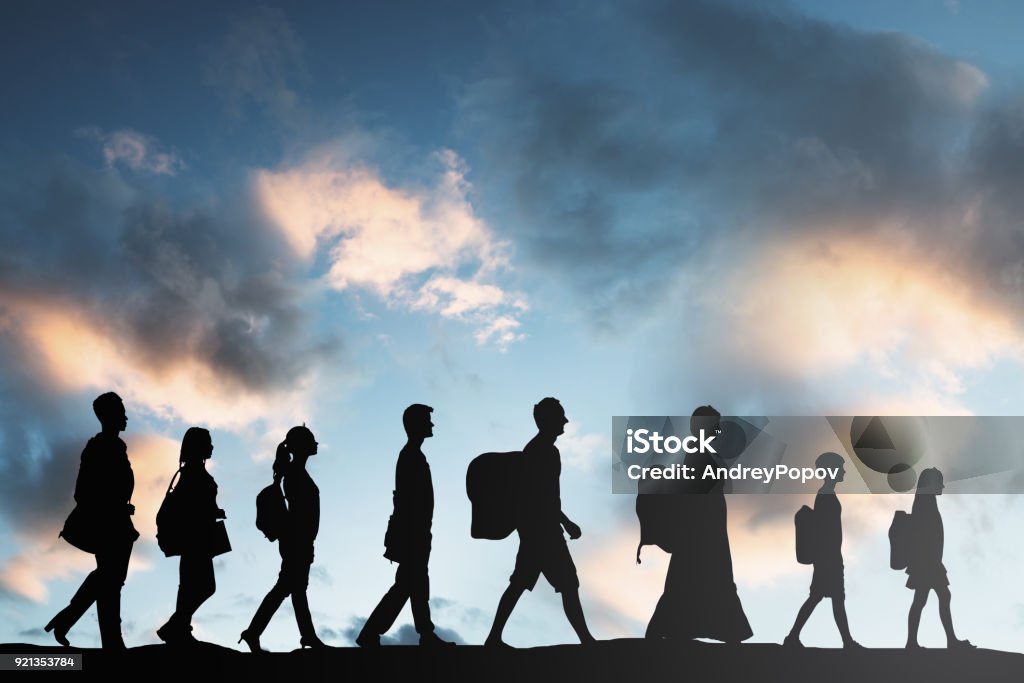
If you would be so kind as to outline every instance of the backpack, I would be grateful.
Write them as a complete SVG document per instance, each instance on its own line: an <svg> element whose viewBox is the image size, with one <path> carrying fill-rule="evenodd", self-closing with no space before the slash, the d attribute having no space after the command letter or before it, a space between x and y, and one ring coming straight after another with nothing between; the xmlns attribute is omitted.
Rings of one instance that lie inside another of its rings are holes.
<svg viewBox="0 0 1024 683"><path fill-rule="evenodd" d="M271 542L277 541L282 535L286 524L288 511L285 497L277 480L261 490L256 499L256 526L266 537Z"/></svg>
<svg viewBox="0 0 1024 683"><path fill-rule="evenodd" d="M907 568L911 553L911 546L913 539L912 518L911 514L904 511L896 510L888 533L890 544L890 567L895 570L902 570Z"/></svg>
<svg viewBox="0 0 1024 683"><path fill-rule="evenodd" d="M814 509L804 504L796 513L794 517L796 555L797 561L801 564L813 565L817 554L817 543L818 537Z"/></svg>
<svg viewBox="0 0 1024 683"><path fill-rule="evenodd" d="M181 555L185 542L185 538L187 531L184 527L185 521L182 513L180 496L176 495L175 484L181 473L180 468L172 477L160 507L156 515L157 537L158 546L165 556L169 557Z"/></svg>
<svg viewBox="0 0 1024 683"><path fill-rule="evenodd" d="M636 563L641 565L641 550L644 545L656 545L667 553L673 553L675 540L679 535L678 527L684 514L681 509L686 493L668 490L664 480L641 479L638 483L638 492L635 504L635 510L640 527L640 538L636 553Z"/></svg>
<svg viewBox="0 0 1024 683"><path fill-rule="evenodd" d="M471 461L467 469L466 488L472 507L471 537L481 539L501 540L509 536L517 527L518 508L520 504L519 497L520 475L523 455L521 451L497 453L486 453L478 456Z"/></svg>

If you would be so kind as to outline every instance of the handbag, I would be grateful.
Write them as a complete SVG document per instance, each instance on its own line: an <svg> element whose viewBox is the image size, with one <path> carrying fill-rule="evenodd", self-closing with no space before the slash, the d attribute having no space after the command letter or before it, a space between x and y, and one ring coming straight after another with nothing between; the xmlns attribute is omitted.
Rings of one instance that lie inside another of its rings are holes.
<svg viewBox="0 0 1024 683"><path fill-rule="evenodd" d="M63 528L58 536L62 538L72 546L90 554L94 554L100 550L100 538L96 531L97 526L95 520L91 519L87 511L76 504L67 518Z"/></svg>
<svg viewBox="0 0 1024 683"><path fill-rule="evenodd" d="M209 555L213 557L229 552L232 550L226 529L226 526L223 520L218 520L212 524L209 542Z"/></svg>

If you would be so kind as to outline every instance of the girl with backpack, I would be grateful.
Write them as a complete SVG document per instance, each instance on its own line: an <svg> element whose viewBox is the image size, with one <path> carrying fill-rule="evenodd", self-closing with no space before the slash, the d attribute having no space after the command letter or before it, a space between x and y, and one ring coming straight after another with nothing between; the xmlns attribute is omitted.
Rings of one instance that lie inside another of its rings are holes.
<svg viewBox="0 0 1024 683"><path fill-rule="evenodd" d="M278 541L282 562L278 580L261 603L248 628L241 633L239 642L244 641L253 653L263 651L259 639L273 615L287 596L291 596L302 647L327 648L317 635L312 622L306 591L314 555L314 541L318 533L320 513L319 490L306 469L308 458L316 454L318 445L312 432L304 426L296 426L289 430L284 441L278 446L273 468L275 484L283 479L284 495L287 501L287 513Z"/></svg>
<svg viewBox="0 0 1024 683"><path fill-rule="evenodd" d="M906 649L920 649L917 638L921 615L930 591L934 591L938 597L940 618L946 634L948 648L970 648L975 647L967 640L957 639L952 622L950 605L951 597L946 570L942 562L944 535L942 520L937 505L937 496L941 495L944 485L942 472L935 468L927 468L920 473L915 497L910 518L915 532L914 541L910 550L906 572L909 576L905 586L915 591L908 617L908 637Z"/></svg>
<svg viewBox="0 0 1024 683"><path fill-rule="evenodd" d="M213 445L209 430L192 426L186 431L181 444L179 478L174 488L176 524L179 530L180 548L179 583L175 612L166 623L157 630L158 637L169 645L193 641L191 621L195 612L216 591L213 557L230 549L222 521L227 515L217 504L217 484L206 468L206 461L212 457Z"/></svg>

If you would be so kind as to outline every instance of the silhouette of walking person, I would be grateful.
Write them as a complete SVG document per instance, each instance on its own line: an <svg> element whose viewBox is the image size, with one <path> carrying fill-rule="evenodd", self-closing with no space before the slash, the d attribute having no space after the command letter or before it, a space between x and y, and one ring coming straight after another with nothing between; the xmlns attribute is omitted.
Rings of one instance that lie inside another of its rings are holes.
<svg viewBox="0 0 1024 683"><path fill-rule="evenodd" d="M826 597L831 598L834 617L845 648L862 648L851 636L845 606L844 566L842 555L842 527L841 514L842 508L835 491L836 484L845 480L844 459L837 453L825 452L816 459L815 468L834 469L837 477L825 479L814 500L814 550L813 573L809 596L801 607L791 630L784 641L784 645L802 647L799 637L802 629L817 605Z"/></svg>
<svg viewBox="0 0 1024 683"><path fill-rule="evenodd" d="M910 649L920 648L917 637L922 612L931 590L938 596L940 619L946 635L948 648L974 648L970 641L958 639L954 630L951 614L951 597L946 570L942 562L944 539L943 523L937 506L937 496L941 495L944 485L942 472L935 468L927 468L920 473L911 513L911 524L914 532L906 572L909 576L905 586L915 591L908 615L908 637L906 647Z"/></svg>
<svg viewBox="0 0 1024 683"><path fill-rule="evenodd" d="M420 404L412 404L403 412L403 425L408 438L398 457L393 498L394 509L385 538L385 557L399 563L394 583L370 615L355 642L362 647L380 646L380 636L390 629L407 600L411 603L415 627L422 646L455 645L436 636L430 614L428 565L431 548L431 529L434 504L434 498L430 468L422 449L424 440L433 436L432 407Z"/></svg>
<svg viewBox="0 0 1024 683"><path fill-rule="evenodd" d="M134 475L128 458L126 445L118 435L127 427L127 417L123 401L116 393L108 392L96 398L93 403L93 410L102 427L101 431L89 440L82 454L74 495L76 506L68 517L61 535L71 544L95 555L97 567L85 579L67 606L51 619L45 627L63 646L70 646L66 634L95 601L102 647L109 650L124 650L120 612L121 591L127 575L128 565L134 542L139 536L130 519L135 507L130 503L134 488Z"/></svg>
<svg viewBox="0 0 1024 683"><path fill-rule="evenodd" d="M663 592L646 630L646 637L683 639L708 638L730 643L738 643L750 637L752 633L740 601L734 580L727 522L727 509L722 480L702 478L706 465L717 465L709 453L696 452L685 455L684 464L691 467L695 478L683 482L679 500L680 520ZM719 430L720 413L711 406L700 406L692 413L690 426L692 435L699 436L702 429L707 435Z"/></svg>
<svg viewBox="0 0 1024 683"><path fill-rule="evenodd" d="M533 412L538 432L523 449L523 462L517 514L520 545L509 584L499 601L494 621L484 645L508 647L502 640L504 627L524 591L533 589L541 573L561 596L566 617L582 643L587 644L595 641L587 626L579 596L579 579L562 530L572 539L581 538L581 529L565 515L561 506L559 481L561 468L560 454L555 442L568 422L563 408L556 398L546 397L535 405Z"/></svg>
<svg viewBox="0 0 1024 683"><path fill-rule="evenodd" d="M157 630L158 637L169 644L193 641L191 620L197 610L216 590L213 561L218 523L227 516L217 505L217 484L206 468L206 461L212 457L213 445L209 430L191 426L184 435L180 453L180 478L174 490L178 503L179 524L183 533L179 575L179 584L175 611L166 623Z"/></svg>
<svg viewBox="0 0 1024 683"><path fill-rule="evenodd" d="M319 530L320 512L319 490L306 468L308 458L316 454L318 445L312 432L304 426L296 426L289 430L284 441L278 447L273 468L275 483L283 479L284 492L288 506L286 522L278 542L282 562L278 580L262 601L247 629L241 633L239 642L244 641L252 652L263 651L259 639L272 617L286 597L290 595L300 635L301 647L327 648L317 635L313 625L306 592L314 553L314 541Z"/></svg>

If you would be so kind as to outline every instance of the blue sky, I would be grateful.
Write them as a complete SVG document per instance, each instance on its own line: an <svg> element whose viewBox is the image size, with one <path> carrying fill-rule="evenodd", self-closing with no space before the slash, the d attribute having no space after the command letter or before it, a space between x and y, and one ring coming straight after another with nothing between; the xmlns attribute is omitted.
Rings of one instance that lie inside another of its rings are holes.
<svg viewBox="0 0 1024 683"><path fill-rule="evenodd" d="M630 498L609 493L611 415L684 413L708 401L727 414L1019 414L1024 344L1020 304L1024 270L1019 223L1024 120L1015 34L1022 8L1007 2L816 3L443 3L155 4L8 3L0 12L3 129L0 136L0 515L0 640L47 641L38 629L75 589L89 563L54 538L68 510L79 451L95 429L90 399L111 388L126 398L142 528L148 525L124 597L129 644L149 643L173 606L177 563L159 556L151 520L187 426L210 426L216 449L213 464L235 551L218 562L219 591L196 615L202 636L231 644L276 576L277 552L252 526L254 494L269 480L273 448L292 424L307 422L323 446L310 469L325 496L310 603L327 640L342 645L390 583L392 568L381 556L404 406L417 401L435 406L436 437L425 445L438 491L431 578L438 624L480 643L513 564L515 544L470 540L464 466L479 452L518 449L532 434L531 406L545 395L560 397L572 423L562 442L564 507L585 533L573 546L585 605L598 637L640 636L660 591L667 559L654 553L640 568L631 561L637 535ZM1024 599L999 592L1005 568L1024 561L1014 534L1021 507L1013 497L953 496L943 500L955 616L963 634L982 645L1019 650ZM792 559L790 516L801 500L761 496L730 500L735 570L756 640L782 641L810 578ZM850 627L867 646L901 644L909 592L886 566L885 527L902 496L844 498ZM542 586L517 609L507 633L514 645L572 641L554 592ZM272 624L265 643L282 650L297 643L287 606ZM805 633L808 644L839 642L830 621L816 614ZM72 642L96 642L95 624L87 617L72 633ZM925 642L940 634L928 612Z"/></svg>

